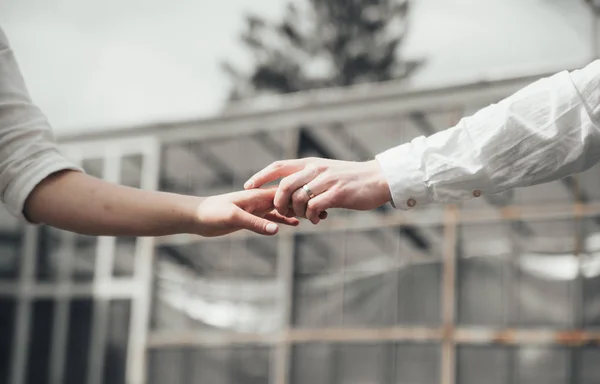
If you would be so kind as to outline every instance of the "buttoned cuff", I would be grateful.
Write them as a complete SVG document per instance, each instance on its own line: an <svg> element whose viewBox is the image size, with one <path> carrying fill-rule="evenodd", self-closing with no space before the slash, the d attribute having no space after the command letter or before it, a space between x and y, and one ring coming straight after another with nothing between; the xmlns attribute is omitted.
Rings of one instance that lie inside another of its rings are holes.
<svg viewBox="0 0 600 384"><path fill-rule="evenodd" d="M37 185L49 176L57 172L65 170L71 170L83 172L83 170L67 160L56 149L50 149L34 161L14 178L9 184L4 194L4 198L5 208L14 216L22 220L31 224L37 224L29 221L25 216L23 211L26 200Z"/></svg>
<svg viewBox="0 0 600 384"><path fill-rule="evenodd" d="M380 165L388 182L392 199L392 206L397 209L408 210L415 207L419 207L431 203L423 172L421 169L421 156L417 147L420 139L417 139L412 142L404 144L386 151L377 155L376 158Z"/></svg>

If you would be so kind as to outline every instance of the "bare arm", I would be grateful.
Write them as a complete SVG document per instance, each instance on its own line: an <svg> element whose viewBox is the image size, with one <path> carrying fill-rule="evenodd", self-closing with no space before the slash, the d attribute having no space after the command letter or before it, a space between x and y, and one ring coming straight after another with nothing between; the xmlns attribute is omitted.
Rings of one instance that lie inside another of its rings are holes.
<svg viewBox="0 0 600 384"><path fill-rule="evenodd" d="M40 183L29 196L25 203L24 213L31 222L42 223L69 231L91 235L136 236L158 236L181 233L191 233L206 236L219 236L242 229L248 229L264 235L273 235L279 230L274 221L294 226L299 222L295 219L284 218L272 212L275 189L265 190L245 191L205 198L142 190L116 185L75 171L63 171L51 175Z"/></svg>
<svg viewBox="0 0 600 384"><path fill-rule="evenodd" d="M84 234L96 235L158 236L176 233L194 233L199 224L195 212L203 198L183 196L168 193L145 191L113 184L78 172L64 171L52 175L40 183L26 200L24 213L30 221Z"/></svg>

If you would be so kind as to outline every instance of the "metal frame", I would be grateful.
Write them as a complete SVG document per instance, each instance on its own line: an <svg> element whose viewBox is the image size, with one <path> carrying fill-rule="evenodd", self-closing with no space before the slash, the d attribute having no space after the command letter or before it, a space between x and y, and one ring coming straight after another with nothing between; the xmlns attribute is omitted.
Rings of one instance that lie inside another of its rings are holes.
<svg viewBox="0 0 600 384"><path fill-rule="evenodd" d="M456 288L458 227L462 224L489 223L523 220L529 221L600 216L600 202L576 202L540 207L509 206L497 209L492 206L481 210L464 210L454 206L384 214L366 214L352 218L332 218L316 227L307 224L293 230L282 230L279 236L277 277L279 282L282 323L279 331L272 334L223 334L192 331L148 331L150 309L153 257L155 246L185 244L192 242L213 240L190 235L169 236L160 238L141 238L137 240L134 278L115 279L111 273L115 239L101 238L98 243L97 274L93 283L40 283L34 281L37 228L26 227L19 282L0 282L0 295L18 298L11 366L10 384L24 383L31 316L31 301L35 298L55 298L59 304L56 311L51 376L52 383L62 382L63 370L69 300L76 297L96 298L91 360L98 370L89 372L88 383L100 383L101 378L109 299L132 299L132 306L126 374L128 384L146 383L146 355L148 350L190 346L208 346L253 344L273 346L271 379L273 384L289 383L291 345L310 342L359 343L406 341L418 343L439 343L442 351L440 383L454 384L456 380L456 345L464 344L528 345L532 344L580 346L600 343L600 332L589 332L578 329L571 330L456 327ZM373 329L299 329L291 327L295 236L299 234L327 233L397 227L402 225L427 226L444 226L443 241L442 326L438 328L400 327ZM289 135L283 157L297 157L298 129L302 124L323 125L345 121L362 122L404 116L416 111L423 112L456 110L472 103L493 102L554 71L543 73L450 85L441 88L411 89L396 83L355 87L348 90L327 90L283 97L282 104L263 111L244 111L241 105L238 110L216 118L58 137L70 157L79 160L98 156L106 159L104 178L119 182L119 159L128 154L143 154L142 189L157 189L161 144L278 131ZM63 233L63 252L66 257L60 267L60 276L67 276L71 267L72 237ZM246 231L231 236L231 242L254 236Z"/></svg>
<svg viewBox="0 0 600 384"><path fill-rule="evenodd" d="M367 213L354 219L333 218L317 227L305 225L291 231L283 229L279 239L277 276L281 293L280 298L283 321L279 331L271 334L229 334L205 333L192 330L172 331L150 331L145 346L150 350L178 347L244 345L263 345L272 347L271 384L284 384L289 382L291 345L312 342L347 343L369 343L399 341L439 343L441 348L440 384L454 384L456 380L456 346L464 344L529 345L534 344L579 346L600 341L600 333L586 332L581 330L521 329L508 328L496 329L461 327L456 324L456 287L458 226L467 223L489 223L522 220L531 221L600 215L600 202L577 203L537 207L510 206L499 208L492 207L481 210L461 210L454 206L406 212L395 212L384 215ZM298 329L290 327L290 315L293 305L293 272L294 236L300 234L358 231L402 225L427 226L444 225L443 240L442 326L438 328L417 328L397 327L382 329ZM293 105L262 112L233 114L215 119L180 123L170 126L151 126L139 128L127 135L152 132L163 143L192 139L197 140L268 131L288 131L290 137L284 157L296 157L298 127L305 123L325 125L332 122L395 118L416 110L429 111L448 110L448 106L461 107L473 102L494 101L522 87L544 74L477 84L464 84L433 90L400 91L392 84L374 88L369 94L347 92L343 95L336 95L333 101L317 105L302 99L302 95L287 98L284 102ZM156 245L173 245L212 240L190 235L178 235L156 238ZM232 241L240 241L256 235L247 232L241 232L230 237ZM90 135L88 143L92 145L103 135ZM143 359L143 357L130 355L129 359Z"/></svg>

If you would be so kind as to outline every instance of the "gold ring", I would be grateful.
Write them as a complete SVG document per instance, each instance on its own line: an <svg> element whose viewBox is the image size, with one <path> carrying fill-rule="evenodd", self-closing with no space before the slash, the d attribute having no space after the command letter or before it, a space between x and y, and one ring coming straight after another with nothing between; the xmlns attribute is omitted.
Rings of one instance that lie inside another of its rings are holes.
<svg viewBox="0 0 600 384"><path fill-rule="evenodd" d="M305 185L302 187L303 189L307 194L310 200L311 199L315 197L315 195L314 194L307 185Z"/></svg>

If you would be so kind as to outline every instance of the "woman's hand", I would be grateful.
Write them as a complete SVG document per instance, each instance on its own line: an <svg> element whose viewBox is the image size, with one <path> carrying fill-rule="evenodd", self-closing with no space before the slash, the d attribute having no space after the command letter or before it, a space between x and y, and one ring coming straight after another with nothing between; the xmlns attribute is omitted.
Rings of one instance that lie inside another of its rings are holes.
<svg viewBox="0 0 600 384"><path fill-rule="evenodd" d="M358 210L370 210L378 207L389 201L391 197L387 181L377 161L359 162L342 161L317 158L306 158L274 162L248 180L245 185L246 189L258 188L267 183L282 178L274 198L274 206L281 215L290 216L306 217L315 225L323 218L321 214L330 208L344 208ZM315 195L311 198L303 186Z"/></svg>
<svg viewBox="0 0 600 384"><path fill-rule="evenodd" d="M197 234L208 237L222 236L242 229L246 229L264 235L275 235L279 229L276 223L296 226L300 222L295 218L289 218L279 214L274 208L273 201L276 191L275 187L268 189L259 189L236 192L204 198L197 207L196 212L199 222Z"/></svg>

